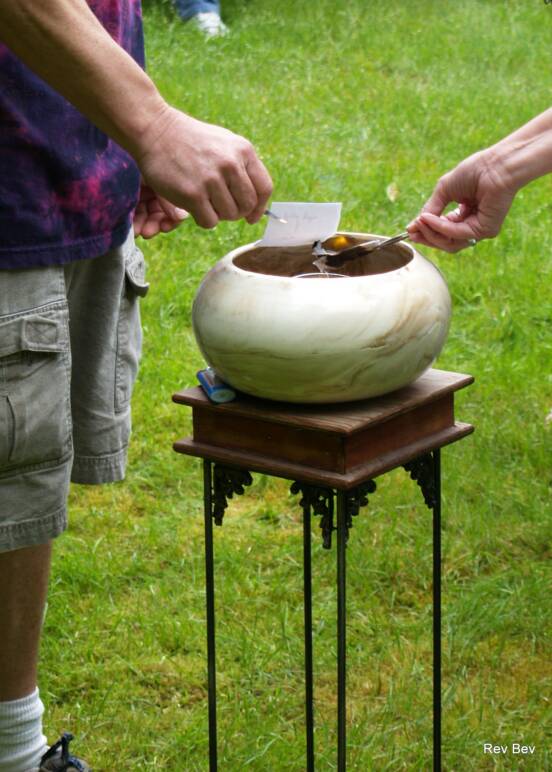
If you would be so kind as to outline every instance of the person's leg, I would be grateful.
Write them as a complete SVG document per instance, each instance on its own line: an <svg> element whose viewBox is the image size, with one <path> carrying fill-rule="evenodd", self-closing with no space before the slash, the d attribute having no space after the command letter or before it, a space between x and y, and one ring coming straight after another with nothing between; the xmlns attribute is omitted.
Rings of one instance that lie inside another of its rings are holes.
<svg viewBox="0 0 552 772"><path fill-rule="evenodd" d="M42 732L42 719L43 707L37 692L37 667L40 637L47 591L51 551L51 543L0 553L0 616L1 624L0 647L0 772L31 769L38 765L47 748L46 739Z"/></svg>
<svg viewBox="0 0 552 772"><path fill-rule="evenodd" d="M219 0L175 0L175 4L179 15L183 20L187 20L195 16L200 13L215 13L220 16L220 4Z"/></svg>
<svg viewBox="0 0 552 772"><path fill-rule="evenodd" d="M70 356L62 269L43 268L0 272L0 708L0 772L19 772L37 768L46 749L46 741L42 733L42 706L37 689L37 661L49 572L51 543L66 527L66 501L72 457L70 405Z"/></svg>
<svg viewBox="0 0 552 772"><path fill-rule="evenodd" d="M1 622L0 649L0 702L16 700L26 696L33 692L37 684L37 667L39 644L47 590L50 565L51 543L26 548L0 554L0 618Z"/></svg>

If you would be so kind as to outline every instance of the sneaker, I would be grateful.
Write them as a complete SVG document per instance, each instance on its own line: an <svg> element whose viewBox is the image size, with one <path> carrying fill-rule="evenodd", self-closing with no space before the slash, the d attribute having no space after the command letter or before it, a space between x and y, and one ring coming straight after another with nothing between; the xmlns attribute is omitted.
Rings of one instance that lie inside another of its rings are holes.
<svg viewBox="0 0 552 772"><path fill-rule="evenodd" d="M93 772L88 764L84 761L75 757L69 753L69 744L74 737L68 733L64 733L60 740L50 747L48 751L43 756L38 767L35 772Z"/></svg>
<svg viewBox="0 0 552 772"><path fill-rule="evenodd" d="M218 13L214 12L201 12L190 18L190 20L198 29L204 33L207 38L217 37L226 35L229 31L227 26L223 22Z"/></svg>

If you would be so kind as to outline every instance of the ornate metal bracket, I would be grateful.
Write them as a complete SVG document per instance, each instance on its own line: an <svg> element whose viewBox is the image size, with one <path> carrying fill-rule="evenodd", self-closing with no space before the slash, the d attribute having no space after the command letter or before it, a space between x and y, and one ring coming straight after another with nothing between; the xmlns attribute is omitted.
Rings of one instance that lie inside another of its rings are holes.
<svg viewBox="0 0 552 772"><path fill-rule="evenodd" d="M291 486L290 490L292 494L301 493L302 497L299 503L305 514L313 513L321 518L320 527L322 531L324 549L331 549L332 543L332 534L336 529L334 522L334 500L335 494L334 489L315 486L300 482L294 482ZM347 541L349 532L353 525L353 517L357 516L361 506L368 505L368 493L373 493L376 489L376 484L372 479L345 493L345 500L347 524Z"/></svg>
<svg viewBox="0 0 552 772"><path fill-rule="evenodd" d="M298 493L302 494L299 504L307 516L312 511L313 514L321 517L320 524L323 540L323 547L326 549L331 549L332 533L335 529L333 521L334 509L334 491L330 488L315 486L300 482L293 482L290 488L291 493L294 495Z"/></svg>
<svg viewBox="0 0 552 772"><path fill-rule="evenodd" d="M234 494L241 495L245 492L244 487L252 484L253 480L251 474L247 471L215 464L213 475L213 486L212 515L216 525L222 526L225 511L228 506L228 499L232 498Z"/></svg>
<svg viewBox="0 0 552 772"><path fill-rule="evenodd" d="M411 461L404 465L405 470L409 473L411 478L416 482L421 489L426 506L430 509L434 508L437 502L437 497L435 473L435 467L433 455L431 452Z"/></svg>
<svg viewBox="0 0 552 772"><path fill-rule="evenodd" d="M376 491L376 483L372 480L368 480L352 490L346 492L346 499L347 541L349 532L353 525L353 517L358 516L361 507L368 505L368 495Z"/></svg>

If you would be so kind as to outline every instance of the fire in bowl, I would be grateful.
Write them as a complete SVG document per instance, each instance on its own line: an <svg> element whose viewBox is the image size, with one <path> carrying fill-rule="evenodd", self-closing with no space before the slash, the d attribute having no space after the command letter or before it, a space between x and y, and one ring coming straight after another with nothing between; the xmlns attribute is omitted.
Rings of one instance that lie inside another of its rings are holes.
<svg viewBox="0 0 552 772"><path fill-rule="evenodd" d="M411 246L403 242L348 261L329 275L317 273L311 247L264 247L254 244L242 246L223 257L205 277L195 297L192 314L195 336L207 363L233 388L258 397L298 403L331 403L362 399L394 391L408 384L428 369L441 350L448 331L452 303L446 284L439 270ZM347 232L323 243L329 249L339 242L341 248L381 237Z"/></svg>

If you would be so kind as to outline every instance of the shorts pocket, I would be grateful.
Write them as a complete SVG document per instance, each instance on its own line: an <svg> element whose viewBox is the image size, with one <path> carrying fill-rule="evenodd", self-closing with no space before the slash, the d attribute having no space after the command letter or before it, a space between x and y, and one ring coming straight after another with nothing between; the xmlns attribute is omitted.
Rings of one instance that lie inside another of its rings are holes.
<svg viewBox="0 0 552 772"><path fill-rule="evenodd" d="M0 473L12 469L50 462L66 457L71 449L70 382L70 357L67 310L58 304L53 310L46 308L0 319Z"/></svg>
<svg viewBox="0 0 552 772"><path fill-rule="evenodd" d="M117 331L117 343L115 385L115 412L125 412L129 407L133 386L136 380L142 347L142 335L139 306L139 298L144 297L149 289L149 285L145 280L145 262L143 254L134 244L125 257L125 271Z"/></svg>

